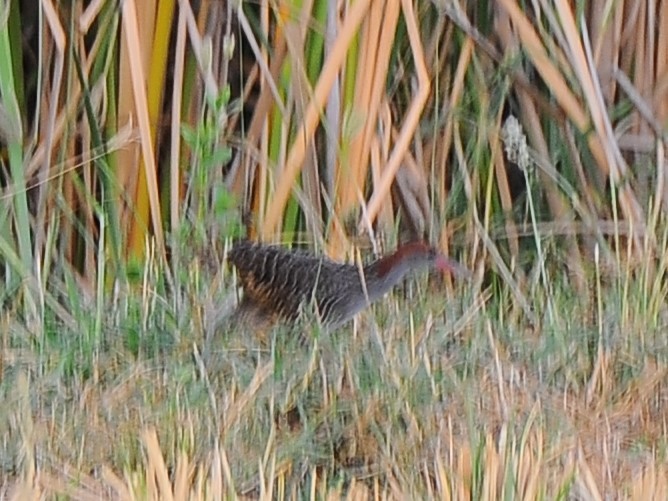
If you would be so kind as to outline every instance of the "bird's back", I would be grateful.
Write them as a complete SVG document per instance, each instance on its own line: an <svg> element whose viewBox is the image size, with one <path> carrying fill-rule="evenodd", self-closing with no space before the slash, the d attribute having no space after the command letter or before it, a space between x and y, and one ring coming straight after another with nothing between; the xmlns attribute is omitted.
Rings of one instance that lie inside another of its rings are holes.
<svg viewBox="0 0 668 501"><path fill-rule="evenodd" d="M325 321L338 320L341 310L341 305L350 300L351 293L360 293L361 288L359 275L355 266L332 262L326 258L315 256L305 251L286 249L278 246L257 244L245 240L236 242L228 254L228 260L235 266L246 297L267 311L289 320L296 319L304 305L309 303L314 299L318 314Z"/></svg>

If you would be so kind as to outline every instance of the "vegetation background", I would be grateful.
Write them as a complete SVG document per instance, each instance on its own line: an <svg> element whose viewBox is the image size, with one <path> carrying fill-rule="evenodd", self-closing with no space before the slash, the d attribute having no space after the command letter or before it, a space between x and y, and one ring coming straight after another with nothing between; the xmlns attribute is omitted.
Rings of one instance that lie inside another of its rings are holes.
<svg viewBox="0 0 668 501"><path fill-rule="evenodd" d="M0 6L0 411L0 497L9 499L70 498L198 499L223 498L658 499L668 499L667 264L668 1L654 1L283 0L248 2L213 0L1 1ZM331 336L319 336L318 326L296 326L310 336L305 346L286 326L264 335L230 331L215 345L205 344L224 308L235 300L235 278L223 263L226 248L246 227L251 238L307 246L345 261L380 252L407 238L427 238L475 271L471 284L417 280Z"/></svg>

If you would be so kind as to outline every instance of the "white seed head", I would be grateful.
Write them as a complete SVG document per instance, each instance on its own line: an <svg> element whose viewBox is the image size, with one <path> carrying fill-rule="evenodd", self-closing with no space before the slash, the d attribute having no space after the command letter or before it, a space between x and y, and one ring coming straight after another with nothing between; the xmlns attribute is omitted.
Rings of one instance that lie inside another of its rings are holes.
<svg viewBox="0 0 668 501"><path fill-rule="evenodd" d="M502 128L501 137L508 160L516 163L521 170L527 170L531 164L526 138L523 132L521 125L515 116L510 115L506 120Z"/></svg>

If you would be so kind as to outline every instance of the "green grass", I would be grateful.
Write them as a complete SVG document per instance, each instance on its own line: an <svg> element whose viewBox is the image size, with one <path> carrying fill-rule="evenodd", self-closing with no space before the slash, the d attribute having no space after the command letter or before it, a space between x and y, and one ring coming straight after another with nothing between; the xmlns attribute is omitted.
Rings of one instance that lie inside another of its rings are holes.
<svg viewBox="0 0 668 501"><path fill-rule="evenodd" d="M513 312L511 296L498 287L481 306L482 295L473 284L459 284L454 294L420 277L336 333L325 334L307 325L280 327L266 334L239 331L219 332L209 345L204 327L208 304L221 304L231 289L232 276L221 268L223 288L212 289L213 275L191 272L200 266L192 262L183 269L174 291L161 286L157 266L119 300L105 295L99 335L95 329L96 307L79 299L75 326L68 327L55 318L45 321L46 336L33 341L13 315L3 314L2 369L0 424L0 466L6 492L22 484L35 492L58 493L78 498L88 494L122 495L122 487L138 497L165 496L165 487L155 484L161 470L154 457L162 457L171 490L186 484L191 495L207 497L218 491L252 495L269 494L308 498L337 492L419 497L471 497L475 499L563 498L621 493L650 480L637 479L637 464L663 475L667 443L660 418L666 362L665 323L633 303L643 295L643 281L632 279L621 289L614 283L601 289L603 309L599 318L594 297L578 297L564 280L553 283L551 300L559 314L551 324L543 311L539 327ZM192 470L179 485L178 465L185 457ZM147 436L152 429L156 431L160 450Z"/></svg>

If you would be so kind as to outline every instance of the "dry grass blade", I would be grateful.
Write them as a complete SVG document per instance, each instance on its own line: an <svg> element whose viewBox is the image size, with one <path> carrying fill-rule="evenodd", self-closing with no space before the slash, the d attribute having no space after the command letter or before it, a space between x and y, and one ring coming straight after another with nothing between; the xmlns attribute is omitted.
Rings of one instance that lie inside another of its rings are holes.
<svg viewBox="0 0 668 501"><path fill-rule="evenodd" d="M514 279L510 270L503 259L497 247L491 239L484 227L479 220L476 220L476 230L484 245L486 250L491 256L496 267L506 283L526 317L533 326L538 326L539 322L534 313L532 308L518 283Z"/></svg>
<svg viewBox="0 0 668 501"><path fill-rule="evenodd" d="M488 474L485 476L481 490L483 499L491 500L500 498L500 494L498 491L500 478L502 478L502 466L496 446L494 438L488 433L485 438L483 456L481 463L483 463L483 467Z"/></svg>
<svg viewBox="0 0 668 501"><path fill-rule="evenodd" d="M117 476L107 465L103 465L101 471L101 477L104 482L113 489L120 499L131 499L130 491L128 489L122 479Z"/></svg>
<svg viewBox="0 0 668 501"><path fill-rule="evenodd" d="M225 418L221 432L223 436L232 427L236 424L252 401L256 393L264 382L271 374L274 367L272 362L268 362L262 366L258 367L252 379L244 393L235 402L231 403L229 408L225 410Z"/></svg>
<svg viewBox="0 0 668 501"><path fill-rule="evenodd" d="M152 499L163 499L167 501L174 501L172 486L169 478L170 476L167 470L159 443L156 430L153 428L148 428L142 434L142 440L145 446L148 458L148 466L147 473L154 475L157 480L157 486L158 490L153 493ZM152 485L152 478L147 479L148 485Z"/></svg>
<svg viewBox="0 0 668 501"><path fill-rule="evenodd" d="M665 465L657 464L657 460L653 460L650 465L642 468L640 472L636 474L633 483L631 492L629 499L636 501L641 501L651 499L666 499L668 496L668 476Z"/></svg>
<svg viewBox="0 0 668 501"><path fill-rule="evenodd" d="M189 499L189 492L193 483L193 469L190 464L187 454L182 450L178 456L176 468L174 475L174 499L178 501Z"/></svg>
<svg viewBox="0 0 668 501"><path fill-rule="evenodd" d="M603 497L600 492L594 479L593 475L581 446L577 450L577 465L579 473L576 478L576 482L580 489L580 493L583 498L594 501L602 501Z"/></svg>
<svg viewBox="0 0 668 501"><path fill-rule="evenodd" d="M660 117L665 115L660 114L660 112L644 99L628 77L621 69L615 68L612 72L613 77L633 103L639 113L642 117L651 127L655 136L666 142L668 141L668 132L662 126Z"/></svg>

